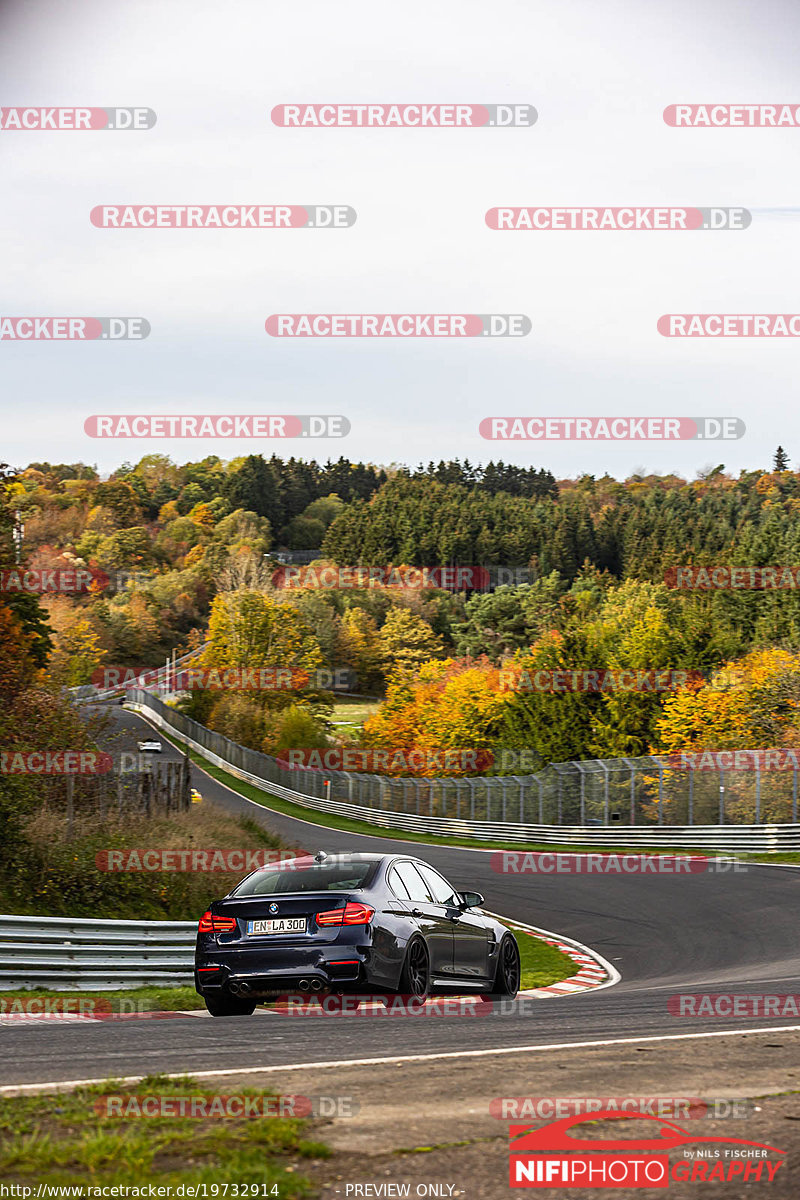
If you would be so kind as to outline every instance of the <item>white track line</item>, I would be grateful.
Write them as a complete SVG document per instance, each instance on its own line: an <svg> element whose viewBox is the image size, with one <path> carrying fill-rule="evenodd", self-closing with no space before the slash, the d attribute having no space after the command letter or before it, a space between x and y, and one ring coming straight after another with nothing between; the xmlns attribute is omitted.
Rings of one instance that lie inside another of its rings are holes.
<svg viewBox="0 0 800 1200"><path fill-rule="evenodd" d="M759 1035L769 1033L800 1032L800 1025L792 1025L685 1034L663 1035L515 1046L474 1050L325 1061L205 1071L201 1070L158 1074L167 1079L180 1079L191 1073L193 1078L202 1079L308 1070L316 1070L368 1065L385 1065L397 1063L487 1057L555 1050L571 1050L623 1045L694 1040L732 1036ZM17 1095L54 1092L106 1082L109 1077L95 1078L0 1087L0 1095ZM112 1077L115 1084L132 1085L141 1082L146 1075Z"/></svg>

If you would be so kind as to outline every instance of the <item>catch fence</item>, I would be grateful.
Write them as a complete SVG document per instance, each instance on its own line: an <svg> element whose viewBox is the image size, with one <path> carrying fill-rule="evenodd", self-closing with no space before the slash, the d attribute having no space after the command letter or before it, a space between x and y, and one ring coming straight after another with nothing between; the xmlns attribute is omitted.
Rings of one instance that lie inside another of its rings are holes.
<svg viewBox="0 0 800 1200"><path fill-rule="evenodd" d="M160 725L171 729L237 773L320 802L316 807L372 813L377 824L397 824L384 818L394 814L431 820L499 825L654 829L660 827L753 827L796 824L798 805L798 767L790 755L774 756L780 761L768 768L757 755L747 767L710 766L704 760L679 763L676 756L651 756L550 764L535 774L428 778L416 776L395 777L337 770L317 770L295 765L238 744L202 725L147 692L131 688L128 701L149 711Z"/></svg>

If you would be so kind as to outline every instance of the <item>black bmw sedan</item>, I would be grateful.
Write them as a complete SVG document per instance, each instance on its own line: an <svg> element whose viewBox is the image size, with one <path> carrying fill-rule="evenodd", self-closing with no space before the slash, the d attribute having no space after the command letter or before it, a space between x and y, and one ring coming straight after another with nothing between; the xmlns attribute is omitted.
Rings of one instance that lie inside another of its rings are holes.
<svg viewBox="0 0 800 1200"><path fill-rule="evenodd" d="M520 987L520 955L514 935L502 924L479 909L485 900L478 892L458 892L432 866L411 856L321 852L264 866L246 877L223 899L213 902L199 922L195 961L195 986L213 1016L250 1015L259 1001L284 992L324 993L384 991L420 998L432 991L482 992L512 998Z"/></svg>

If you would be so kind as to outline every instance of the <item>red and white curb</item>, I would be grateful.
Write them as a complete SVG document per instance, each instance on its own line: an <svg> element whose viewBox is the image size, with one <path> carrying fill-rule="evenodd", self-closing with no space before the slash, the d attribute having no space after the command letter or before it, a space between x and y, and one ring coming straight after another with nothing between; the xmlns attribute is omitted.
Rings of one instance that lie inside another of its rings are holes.
<svg viewBox="0 0 800 1200"><path fill-rule="evenodd" d="M598 990L613 986L621 980L620 972L596 951L573 939L494 913L489 914L508 923L513 930L536 938L557 949L571 958L578 968L575 974L553 985L520 991L519 995L541 999L576 994L591 990Z"/></svg>

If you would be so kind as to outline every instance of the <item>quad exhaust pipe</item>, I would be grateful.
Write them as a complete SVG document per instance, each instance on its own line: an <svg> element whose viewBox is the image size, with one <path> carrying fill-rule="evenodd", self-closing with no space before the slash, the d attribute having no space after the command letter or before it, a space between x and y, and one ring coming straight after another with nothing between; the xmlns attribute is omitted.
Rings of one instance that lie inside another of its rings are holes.
<svg viewBox="0 0 800 1200"><path fill-rule="evenodd" d="M249 982L242 980L233 980L230 984L230 989L233 994L242 997L252 997L271 994L275 989L254 987ZM301 992L306 993L313 992L318 994L329 987L319 978L301 978L297 985Z"/></svg>

